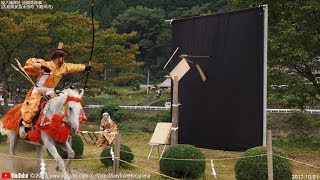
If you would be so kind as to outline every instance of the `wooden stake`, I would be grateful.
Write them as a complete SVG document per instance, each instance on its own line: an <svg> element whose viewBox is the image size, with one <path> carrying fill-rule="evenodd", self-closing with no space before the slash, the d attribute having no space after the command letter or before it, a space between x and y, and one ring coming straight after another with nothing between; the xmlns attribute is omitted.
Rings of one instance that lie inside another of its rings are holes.
<svg viewBox="0 0 320 180"><path fill-rule="evenodd" d="M273 180L273 159L272 142L272 135L271 130L267 130L267 157L268 173L268 180Z"/></svg>
<svg viewBox="0 0 320 180"><path fill-rule="evenodd" d="M174 80L173 85L174 83L173 90L173 96L172 113L172 128L177 128L178 126L178 109L179 111L178 89L179 85L178 76L174 76ZM178 129L175 131L171 131L171 146L174 146L178 144Z"/></svg>
<svg viewBox="0 0 320 180"><path fill-rule="evenodd" d="M119 174L119 166L120 152L121 140L121 136L118 132L115 136L115 145L114 154L115 152L114 156L115 156L113 164L113 174Z"/></svg>

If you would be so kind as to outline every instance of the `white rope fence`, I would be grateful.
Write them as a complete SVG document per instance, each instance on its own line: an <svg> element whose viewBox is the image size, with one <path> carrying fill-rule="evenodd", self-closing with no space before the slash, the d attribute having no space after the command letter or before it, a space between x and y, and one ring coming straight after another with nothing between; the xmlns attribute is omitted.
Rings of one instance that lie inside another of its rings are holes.
<svg viewBox="0 0 320 180"><path fill-rule="evenodd" d="M217 175L216 170L215 172L213 161L220 161L235 160L247 158L253 158L266 156L269 154L259 154L261 155L247 156L232 157L222 158L218 158L198 159L184 159L170 158L166 158L162 157L162 159L172 160L179 161L209 161L211 166L213 176L216 177ZM111 160L117 159L120 161L133 166L161 176L172 179L176 179L174 178L160 173L156 171L152 170L146 168L123 160L118 158L119 157L114 157L114 156L113 148L110 152L111 156L109 157L90 158L76 159L72 159L70 160L77 161L87 161L105 159L113 159ZM278 156L278 157L292 161L296 163L311 167L316 169L320 169L320 167L312 164L307 163L290 158L286 157L276 154L273 153L274 156ZM5 153L0 153L0 156L6 156L16 158L26 159L33 160L40 160L37 158L29 157L13 155L3 154ZM121 150L120 151L127 153L134 154L132 155L137 156L144 157L145 160L147 160L148 155L144 155ZM41 159L42 162L47 161L56 161L53 159ZM45 168L42 168L41 172L45 172ZM158 157L152 157L158 159L160 158Z"/></svg>

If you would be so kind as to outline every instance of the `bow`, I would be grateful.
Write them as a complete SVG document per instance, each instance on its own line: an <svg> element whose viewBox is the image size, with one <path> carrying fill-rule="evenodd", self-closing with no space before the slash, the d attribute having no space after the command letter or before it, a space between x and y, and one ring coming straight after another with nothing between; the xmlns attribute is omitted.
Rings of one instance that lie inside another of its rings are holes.
<svg viewBox="0 0 320 180"><path fill-rule="evenodd" d="M92 0L91 3L91 13L92 29L92 42L90 55L89 64L87 65L91 66L92 65L92 61L94 46L95 35L93 34L95 34L94 21L94 0ZM86 77L85 84L83 89L85 90L87 85L89 75L90 71L88 71Z"/></svg>

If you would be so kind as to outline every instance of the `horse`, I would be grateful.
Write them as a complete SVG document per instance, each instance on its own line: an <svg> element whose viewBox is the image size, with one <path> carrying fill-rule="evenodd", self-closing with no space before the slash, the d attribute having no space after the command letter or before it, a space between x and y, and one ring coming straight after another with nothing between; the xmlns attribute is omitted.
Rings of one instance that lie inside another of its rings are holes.
<svg viewBox="0 0 320 180"><path fill-rule="evenodd" d="M33 130L28 132L29 139L31 140L40 142L44 143L36 146L38 157L40 159L42 159L42 155L43 145L44 145L56 161L58 165L56 170L60 170L63 174L65 179L70 179L67 173L67 169L69 172L71 160L76 155L71 146L71 136L76 134L79 129L80 120L82 118L80 114L84 115L83 113L83 109L81 104L84 91L79 92L71 89L65 89L56 97L47 101L47 102L42 109L40 115L36 124L34 125ZM15 155L15 151L17 136L20 128L16 129L7 129L7 133L9 138L10 145L9 154L11 155ZM59 154L57 150L56 145L60 146L62 150L66 151L68 155L67 161L65 165L63 160ZM10 113L11 110L3 117L8 119L7 114L12 115L18 113ZM4 128L5 126L5 122L3 122Z"/></svg>

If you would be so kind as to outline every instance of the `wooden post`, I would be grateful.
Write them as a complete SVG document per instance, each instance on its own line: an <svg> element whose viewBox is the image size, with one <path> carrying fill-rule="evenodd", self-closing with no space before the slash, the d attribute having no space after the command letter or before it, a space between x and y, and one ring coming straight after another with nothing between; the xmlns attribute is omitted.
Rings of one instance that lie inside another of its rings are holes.
<svg viewBox="0 0 320 180"><path fill-rule="evenodd" d="M173 85L174 83L173 90L173 96L172 113L172 128L177 128L178 126L178 109L179 111L178 89L179 85L178 76L174 76L174 80ZM171 131L171 146L174 146L178 144L178 129L175 131Z"/></svg>
<svg viewBox="0 0 320 180"><path fill-rule="evenodd" d="M271 130L267 130L267 157L268 173L268 180L273 180L273 159L272 142L272 135Z"/></svg>
<svg viewBox="0 0 320 180"><path fill-rule="evenodd" d="M120 151L121 140L121 136L118 132L115 136L115 143L114 156L115 158L113 164L113 174L119 174L119 167Z"/></svg>

